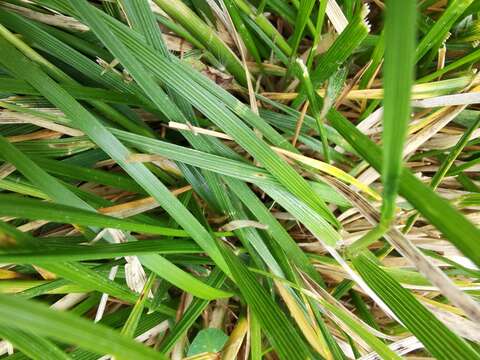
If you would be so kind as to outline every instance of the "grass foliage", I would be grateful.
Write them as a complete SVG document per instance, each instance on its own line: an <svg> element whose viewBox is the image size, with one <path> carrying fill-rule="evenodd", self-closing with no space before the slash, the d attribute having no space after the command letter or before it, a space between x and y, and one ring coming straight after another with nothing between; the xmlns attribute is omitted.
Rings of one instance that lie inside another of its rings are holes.
<svg viewBox="0 0 480 360"><path fill-rule="evenodd" d="M476 0L93 0L4 0L0 2L0 319L0 359L299 359L480 359L480 256L479 169L480 79L476 73L480 56L480 7Z"/></svg>

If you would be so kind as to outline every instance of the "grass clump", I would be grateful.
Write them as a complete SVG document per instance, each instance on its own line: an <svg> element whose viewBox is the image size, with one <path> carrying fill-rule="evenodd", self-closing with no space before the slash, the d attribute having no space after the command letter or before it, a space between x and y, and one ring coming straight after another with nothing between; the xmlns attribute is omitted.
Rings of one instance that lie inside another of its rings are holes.
<svg viewBox="0 0 480 360"><path fill-rule="evenodd" d="M10 359L184 359L401 359L480 359L478 348L480 239L478 208L478 127L480 120L480 82L477 73L480 9L476 1L352 0L153 0L0 0L0 316L0 358Z"/></svg>

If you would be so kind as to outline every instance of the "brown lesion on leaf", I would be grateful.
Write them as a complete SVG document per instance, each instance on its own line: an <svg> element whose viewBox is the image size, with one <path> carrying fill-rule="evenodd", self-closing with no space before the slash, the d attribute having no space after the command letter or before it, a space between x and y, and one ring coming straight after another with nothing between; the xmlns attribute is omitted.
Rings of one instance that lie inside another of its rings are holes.
<svg viewBox="0 0 480 360"><path fill-rule="evenodd" d="M17 243L16 239L9 235L5 233L0 233L0 247L12 247L17 245Z"/></svg>

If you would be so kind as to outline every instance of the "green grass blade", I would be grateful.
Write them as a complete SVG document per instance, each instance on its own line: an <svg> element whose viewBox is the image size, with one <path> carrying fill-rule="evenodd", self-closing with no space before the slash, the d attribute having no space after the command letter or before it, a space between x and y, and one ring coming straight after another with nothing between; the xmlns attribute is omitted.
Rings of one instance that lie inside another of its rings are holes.
<svg viewBox="0 0 480 360"><path fill-rule="evenodd" d="M160 351L164 353L169 353L176 343L188 330L207 307L209 305L209 301L202 299L194 299L181 318L173 327L163 340L159 348ZM214 268L207 280L207 284L214 287L218 287L222 285L226 279L225 275L217 268Z"/></svg>
<svg viewBox="0 0 480 360"><path fill-rule="evenodd" d="M168 54L168 49L162 37L157 23L149 6L148 1L144 0L135 1L129 0L121 0L131 24L132 28L144 35L148 44L154 46L165 54Z"/></svg>
<svg viewBox="0 0 480 360"><path fill-rule="evenodd" d="M142 314L145 307L145 303L149 295L155 279L155 274L151 273L146 283L145 284L141 294L138 300L132 309L132 310L122 329L121 333L131 337L135 336L135 331L137 328Z"/></svg>
<svg viewBox="0 0 480 360"><path fill-rule="evenodd" d="M76 125L86 133L102 148L125 169L133 179L158 201L165 210L170 213L184 229L188 231L191 235L220 266L224 263L213 238L209 234L188 211L153 174L142 165L129 163L125 160L130 154L129 150L107 131L100 122L87 111L57 84L47 76L38 68L9 45L5 44L4 48L10 50L10 55L1 56L0 61L7 65L21 77L44 94L43 95L60 108L73 120ZM18 61L22 63L21 70ZM223 268L228 271L224 264Z"/></svg>
<svg viewBox="0 0 480 360"><path fill-rule="evenodd" d="M123 230L148 233L159 235L178 237L189 237L188 233L182 230L135 222L129 220L116 218L65 205L44 202L39 200L23 198L13 195L0 195L0 214L4 216L10 216L35 220L47 220L62 223L67 223L74 222L79 225L94 226L105 228L117 228ZM229 233L219 233L223 236Z"/></svg>
<svg viewBox="0 0 480 360"><path fill-rule="evenodd" d="M180 269L171 262L160 256L153 257L151 256L138 256L141 263L174 285L193 294L194 295L203 299L212 299L230 297L232 294L228 292L213 288L214 287L209 286ZM168 273L168 277L164 275Z"/></svg>
<svg viewBox="0 0 480 360"><path fill-rule="evenodd" d="M446 238L475 263L480 266L480 231L462 214L456 210L453 206L433 192L431 188L424 184L419 180L408 170L404 168L402 171L399 186L399 194L407 200L427 219L446 236ZM378 171L381 171L383 155L381 149L338 112L333 110L326 116L332 125L355 149L372 166Z"/></svg>
<svg viewBox="0 0 480 360"><path fill-rule="evenodd" d="M425 346L428 351L438 359L450 359L452 360L460 358L471 359L480 359L480 355L464 341L453 333L442 323L431 314L415 297L375 264L366 256L362 254L352 260L354 265L364 279L385 302L404 324Z"/></svg>
<svg viewBox="0 0 480 360"><path fill-rule="evenodd" d="M50 309L43 305L27 300L0 295L0 312L2 319L12 325L12 327L36 334L40 333L57 340L77 345L102 355L109 354L113 355L121 359L137 359L142 360L167 359L160 354L138 343L105 326L97 324L93 324L89 321L65 312L58 312Z"/></svg>
<svg viewBox="0 0 480 360"><path fill-rule="evenodd" d="M154 0L156 4L173 18L180 22L182 26L186 28L191 33L208 49L216 56L217 60L227 68L240 84L246 85L246 74L240 61L236 56L224 43L218 36L213 29L208 26L180 0Z"/></svg>
<svg viewBox="0 0 480 360"><path fill-rule="evenodd" d="M255 11L252 7L247 1L243 0L233 0L239 9L247 16L256 23L259 27L281 50L285 55L289 56L293 55L292 49L288 43L284 38L278 31L270 22L268 18L261 12Z"/></svg>
<svg viewBox="0 0 480 360"><path fill-rule="evenodd" d="M155 65L149 65L161 79L179 94L192 94L187 98L194 106L204 113L227 133L233 136L238 143L248 151L259 161L290 190L328 219L331 223L338 225L337 220L319 197L315 195L311 189L300 176L277 155L246 126L224 108L218 105L218 101L203 89L179 73L178 68L182 69L202 84L216 90L222 98L227 98L233 108L247 117L253 119L258 122L252 124L260 129L265 128L266 123L252 112L244 105L219 87L214 85L208 80L186 65L179 62L169 62L155 55L147 48L138 43L133 44L125 31L119 31L120 27L110 19L109 24L119 39L125 39L125 45L135 47L135 52L141 51L147 55L141 58L145 65L152 61ZM90 15L94 15L93 22L103 28L103 22L93 9ZM108 41L112 47L119 44L112 36ZM121 51L118 55L128 57L128 52ZM284 138L277 134L281 139L280 147L286 142ZM107 30L103 29L102 34L106 36L110 36ZM158 86L153 94L158 94ZM119 52L121 47L118 47Z"/></svg>
<svg viewBox="0 0 480 360"><path fill-rule="evenodd" d="M173 242L166 240L149 239L147 240L115 244L96 244L91 246L81 245L71 245L63 244L59 245L47 244L38 245L32 248L26 247L0 248L0 260L3 263L10 263L25 264L37 261L44 263L48 262L69 261L78 261L108 259L112 259L117 257L150 254L192 254L202 252L201 248L192 241L177 239Z"/></svg>
<svg viewBox="0 0 480 360"><path fill-rule="evenodd" d="M304 31L308 21L310 18L315 2L314 0L300 0L300 5L295 22L294 32L291 38L292 50L292 54L296 54Z"/></svg>
<svg viewBox="0 0 480 360"><path fill-rule="evenodd" d="M332 45L328 49L324 54L320 55L318 62L311 72L311 81L314 88L318 88L321 84L334 74L345 61L351 56L354 51L364 40L367 36L370 30L369 25L365 18L367 14L365 12L366 10L362 8L349 23ZM293 107L298 108L305 98L305 92L302 90L293 103Z"/></svg>
<svg viewBox="0 0 480 360"><path fill-rule="evenodd" d="M0 219L0 274L0 291L15 300L35 298L50 306L60 300L69 315L91 321L93 315L126 341L153 344L155 357L183 358L194 352L204 328L218 327L230 338L226 348L199 357L308 359L387 358L429 356L442 359L478 358L476 329L480 239L475 213L480 203L477 186L478 112L475 102L480 80L474 73L479 5L473 0L384 1L371 7L359 0L117 0L0 0ZM13 360L66 356L80 360L98 360L108 349L95 349L27 327L25 323L9 325L16 313L12 313L0 333L17 341ZM309 77L293 79L292 59L303 59ZM402 229L423 240L414 245L393 228L415 213ZM377 210L382 189L387 193L381 212ZM253 88L241 80L249 73L254 76ZM386 106L385 123L381 123L383 98ZM414 150L403 158L404 146ZM421 77L411 86L414 71ZM119 360L140 357L122 354ZM413 49L417 27L419 45ZM443 102L444 110L431 107ZM112 337L109 348L117 348Z"/></svg>
<svg viewBox="0 0 480 360"><path fill-rule="evenodd" d="M15 348L20 349L22 353L35 360L41 360L46 358L64 360L72 359L71 357L50 341L41 337L36 334L28 333L10 327L2 326L0 328L0 336L13 344Z"/></svg>
<svg viewBox="0 0 480 360"><path fill-rule="evenodd" d="M311 357L308 349L304 341L299 335L294 327L289 322L284 313L282 313L278 307L262 288L253 274L240 261L229 249L224 249L225 258L231 267L233 276L235 280L241 289L242 295L251 306L252 310L259 321L269 340L276 350L281 358L286 359L305 359ZM295 344L294 348L291 344Z"/></svg>
<svg viewBox="0 0 480 360"><path fill-rule="evenodd" d="M383 131L382 135L384 154L382 172L382 181L384 185L382 211L382 220L388 223L393 218L395 210L395 201L400 179L400 173L402 168L403 148L408 123L410 119L410 95L413 82L413 73L416 27L416 1L389 0L387 4L387 9L385 29L385 39L386 45L385 54L384 87L385 91L384 102Z"/></svg>
<svg viewBox="0 0 480 360"><path fill-rule="evenodd" d="M435 46L439 47L444 40L455 21L461 16L474 0L455 0L450 2L447 9L442 14L419 43L415 53L415 58L417 62L423 58L429 50L430 50Z"/></svg>
<svg viewBox="0 0 480 360"><path fill-rule="evenodd" d="M68 262L62 262L50 263L37 263L43 268L68 280L90 289L94 289L98 291L103 292L133 304L137 299L137 295L131 291L126 287L114 282L83 265L78 263ZM31 246L37 241L28 235L19 231L15 228L3 222L0 222L0 229L1 233L13 239L13 242L21 246ZM163 307L158 310L171 315L170 309Z"/></svg>

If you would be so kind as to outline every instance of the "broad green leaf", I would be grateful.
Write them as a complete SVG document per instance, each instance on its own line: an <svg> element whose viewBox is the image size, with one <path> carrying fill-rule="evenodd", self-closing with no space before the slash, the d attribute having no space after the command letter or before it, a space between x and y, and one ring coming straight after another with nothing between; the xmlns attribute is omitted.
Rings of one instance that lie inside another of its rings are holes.
<svg viewBox="0 0 480 360"><path fill-rule="evenodd" d="M213 328L209 328L200 330L193 340L188 349L187 356L192 356L197 355L203 353L216 353L222 350L223 347L228 339L228 337L221 329Z"/></svg>
<svg viewBox="0 0 480 360"><path fill-rule="evenodd" d="M145 104L133 96L115 91L92 87L70 84L64 84L64 89L75 98L79 100L99 100L110 103L115 103L150 107L149 104ZM25 81L9 78L11 77L0 76L1 81L0 86L0 90L4 92L11 92L24 95L41 95L39 92ZM0 11L0 19L1 17L1 9Z"/></svg>

